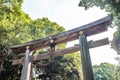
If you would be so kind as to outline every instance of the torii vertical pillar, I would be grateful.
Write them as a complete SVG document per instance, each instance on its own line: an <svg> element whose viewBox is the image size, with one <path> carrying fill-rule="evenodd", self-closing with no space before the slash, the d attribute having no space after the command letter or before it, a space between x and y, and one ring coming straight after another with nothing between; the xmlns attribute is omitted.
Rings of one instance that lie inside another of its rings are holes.
<svg viewBox="0 0 120 80"><path fill-rule="evenodd" d="M83 33L83 31L80 31L79 34L79 41L80 45L81 57L82 66L83 76L84 80L94 80L94 77L92 67L91 61L90 57L89 50L86 37Z"/></svg>
<svg viewBox="0 0 120 80"><path fill-rule="evenodd" d="M30 59L30 55L32 55L33 51L30 52L29 47L28 45L26 48L26 49L24 61L22 75L22 79L20 80L30 80L30 74L31 64Z"/></svg>

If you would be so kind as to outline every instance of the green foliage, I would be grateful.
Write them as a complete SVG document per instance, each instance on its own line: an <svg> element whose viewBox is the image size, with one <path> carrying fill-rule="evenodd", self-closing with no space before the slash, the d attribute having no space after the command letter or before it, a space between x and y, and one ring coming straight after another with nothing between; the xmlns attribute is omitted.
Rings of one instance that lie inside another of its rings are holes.
<svg viewBox="0 0 120 80"><path fill-rule="evenodd" d="M15 55L11 53L8 47L8 46L9 45L17 43L20 43L21 39L18 37L16 36L19 34L18 29L20 30L20 28L17 29L19 22L25 20L23 19L27 19L27 16L23 16L25 15L25 13L21 11L21 5L23 1L24 0L0 0L0 45L1 43L0 48L0 80L20 80L21 71L22 67L21 65L15 66L10 65L12 64L12 59L16 58L15 57ZM26 23L25 21L24 24ZM21 21L20 19L21 17ZM9 44L7 45L5 44Z"/></svg>
<svg viewBox="0 0 120 80"><path fill-rule="evenodd" d="M107 10L108 8L113 10L110 12L118 12L116 13L120 12L120 4L119 6L120 2L119 0L81 0L79 4L79 6L85 7L85 9L87 9L94 6L100 7L102 9L106 8Z"/></svg>
<svg viewBox="0 0 120 80"><path fill-rule="evenodd" d="M64 61L67 67L75 69L75 70L77 70L78 73L78 79L80 79L81 80L82 79L82 65L81 65L81 58L80 58L81 57L79 52L74 52L74 53L68 54L63 57L63 61ZM74 77L73 77L74 78ZM73 80L74 80L74 79ZM76 80L76 79L75 80Z"/></svg>
<svg viewBox="0 0 120 80"><path fill-rule="evenodd" d="M30 33L27 33L31 35L30 36L34 39L38 39L43 38L47 36L49 36L60 33L66 30L61 26L60 26L56 23L55 22L51 22L48 18L41 18L43 19L37 18L39 19L33 20L30 22L28 32Z"/></svg>
<svg viewBox="0 0 120 80"><path fill-rule="evenodd" d="M102 64L93 66L93 68L95 80L119 80L120 78L120 71L119 73L120 67L112 64L106 63L100 63Z"/></svg>
<svg viewBox="0 0 120 80"><path fill-rule="evenodd" d="M12 79L16 80L20 80L21 73L22 67L22 65L12 66L12 59L15 59L15 55L11 53L11 52L8 46L6 45L0 45L0 80L14 80Z"/></svg>
<svg viewBox="0 0 120 80"><path fill-rule="evenodd" d="M120 0L81 0L79 4L79 6L81 6L85 8L86 9L90 8L94 6L101 7L99 8L104 9L108 12L113 15L115 26L117 26L117 30L114 34L114 39L112 41L112 48L116 50L118 53L119 55L120 53L120 49L119 51L120 43Z"/></svg>
<svg viewBox="0 0 120 80"><path fill-rule="evenodd" d="M44 60L43 60L39 62L34 63L38 65L35 65L35 69L34 67L36 74L39 76L36 78L44 80L48 79L51 80L81 80L81 70L80 70L81 68L80 57L79 53L73 53L68 55L56 57L55 58L51 58Z"/></svg>
<svg viewBox="0 0 120 80"><path fill-rule="evenodd" d="M10 52L9 53L10 49L9 51L8 46L6 46L0 45L0 63L1 67L0 65L0 71L3 70L3 66L4 62L7 58L7 57Z"/></svg>
<svg viewBox="0 0 120 80"><path fill-rule="evenodd" d="M25 42L25 39L23 42L23 38L26 38L26 42L27 40L28 42L28 36L25 35L27 31L25 30L27 30L27 26L26 25L29 21L30 19L28 15L24 13L21 9L21 7L23 0L1 0L0 3L0 43L2 44L6 44L6 43L10 45L17 44L24 42Z"/></svg>
<svg viewBox="0 0 120 80"><path fill-rule="evenodd" d="M60 33L65 31L65 29L61 26L54 22L52 22L47 18L43 18L41 19L39 18L35 20L32 20L29 16L29 15L23 12L21 6L22 8L22 4L23 0L0 0L0 45L0 80L20 80L21 73L22 69L22 65L12 66L12 60L15 59L21 58L23 55L16 55L11 52L10 51L8 47L8 46L20 44L30 41L43 38L47 36L49 36ZM40 61L40 62L35 64L36 67L34 68L41 79L45 79L48 77L51 79L55 79L62 78L62 77L66 80L76 80L81 78L80 74L81 75L82 74L79 68L82 66L80 65L79 67L80 61L78 55L74 54L75 55L71 54L73 55L52 58L45 60ZM59 46L58 44L58 49L62 49L65 48L65 44L60 44ZM36 52L40 53L39 51ZM43 51L42 49L41 51Z"/></svg>
<svg viewBox="0 0 120 80"><path fill-rule="evenodd" d="M29 15L23 12L21 6L22 8L22 4L23 0L1 0L0 3L0 43L2 44L6 44L6 43L10 45L19 44L34 40L34 39L38 39L51 35L55 34L59 32L63 32L64 30L64 28L63 28L56 23L54 22L50 22L49 19L45 18L41 19L33 20L30 19Z"/></svg>

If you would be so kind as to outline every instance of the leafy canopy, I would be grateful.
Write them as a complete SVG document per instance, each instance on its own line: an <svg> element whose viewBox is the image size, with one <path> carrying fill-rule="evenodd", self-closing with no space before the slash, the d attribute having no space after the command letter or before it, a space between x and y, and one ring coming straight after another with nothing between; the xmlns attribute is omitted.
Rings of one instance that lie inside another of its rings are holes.
<svg viewBox="0 0 120 80"><path fill-rule="evenodd" d="M13 45L22 44L26 42L27 42L38 39L43 38L47 36L49 36L60 33L65 31L65 29L61 26L54 22L52 22L47 18L39 18L35 20L32 20L29 16L29 15L22 11L22 6L23 0L0 0L0 80L20 80L22 69L22 65L12 66L12 60L14 59L18 59L24 56L25 55L16 55L11 52L10 51L9 46ZM79 58L79 54L74 54L67 56L69 55L58 57L52 58L38 62L38 63L33 65L37 66L39 67L34 67L34 68L39 76L40 79L43 79L43 76L45 80L49 77L49 78L53 79L61 76L61 80L62 78L62 76L65 80L76 79L81 78L81 72L79 68L81 67ZM65 48L65 44L60 44L62 45L58 45L59 50L60 49ZM44 52L36 51L39 53L43 53ZM46 74L48 74L47 77L46 76L45 78ZM40 50L43 51L45 50ZM41 66L39 65L42 64ZM43 74L40 73L42 72ZM41 76L42 74L42 78ZM49 68L51 69L48 69Z"/></svg>
<svg viewBox="0 0 120 80"><path fill-rule="evenodd" d="M119 80L120 78L120 67L112 64L106 63L102 63L99 65L94 65L93 68L95 80Z"/></svg>
<svg viewBox="0 0 120 80"><path fill-rule="evenodd" d="M83 8L88 9L94 6L101 7L99 8L104 9L108 12L113 15L114 21L115 24L113 25L117 26L117 30L114 34L113 36L114 38L112 41L112 48L116 50L118 53L119 55L120 53L120 0L81 0L79 4L80 7L85 7Z"/></svg>

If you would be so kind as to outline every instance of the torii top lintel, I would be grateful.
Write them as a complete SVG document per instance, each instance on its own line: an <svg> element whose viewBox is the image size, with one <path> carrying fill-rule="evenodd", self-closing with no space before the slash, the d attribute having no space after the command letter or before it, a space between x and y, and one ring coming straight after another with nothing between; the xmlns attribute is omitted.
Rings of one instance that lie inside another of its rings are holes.
<svg viewBox="0 0 120 80"><path fill-rule="evenodd" d="M107 31L108 27L106 27L112 23L112 16L110 15L107 16L94 22L87 24L71 30L55 35L51 36L41 39L33 41L23 44L19 45L15 45L11 46L10 47L14 53L18 54L23 53L25 52L26 48L26 46L29 46L31 51L34 50L40 49L41 48L48 47L50 44L50 37L55 40L53 41L57 44L59 44L67 42L78 39L79 32L82 31L83 31L86 36L89 36L97 34L102 32Z"/></svg>

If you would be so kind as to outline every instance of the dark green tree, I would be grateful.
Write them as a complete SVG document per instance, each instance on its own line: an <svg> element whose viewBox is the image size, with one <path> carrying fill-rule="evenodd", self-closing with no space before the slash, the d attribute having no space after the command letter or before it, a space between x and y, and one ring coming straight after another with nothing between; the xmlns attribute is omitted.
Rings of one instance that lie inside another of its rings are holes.
<svg viewBox="0 0 120 80"><path fill-rule="evenodd" d="M20 58L20 56L16 56L15 58L15 54L12 54L11 49L10 51L9 46L5 45L0 45L0 80L20 80L21 73L22 67L22 65L12 66L12 59Z"/></svg>
<svg viewBox="0 0 120 80"><path fill-rule="evenodd" d="M120 78L120 74L118 74L119 72L119 66L113 65L114 64L104 63L99 64L101 65L97 65L93 66L93 68L95 80L119 80Z"/></svg>
<svg viewBox="0 0 120 80"><path fill-rule="evenodd" d="M29 15L23 12L21 6L22 8L22 4L23 0L0 0L0 80L20 80L21 73L22 69L22 65L12 66L12 60L21 58L24 55L16 55L12 53L9 49L9 46L14 45L21 44L26 42L43 38L47 36L49 36L60 33L65 31L65 29L61 26L54 22L52 22L47 18L43 18L41 19L39 18L35 20L32 20L29 16ZM34 68L40 72L36 72L39 76L40 77L41 72L38 70L42 69L42 73L46 73L42 76L46 76L48 73L52 75L52 77L51 79L57 78L58 79L57 77L64 76L64 79L68 79L66 80L73 79L71 80L75 79L76 80L78 78L80 79L81 72L78 70L80 70L78 65L79 61L79 57L77 60L73 55L69 55L71 56L65 58L65 57L62 56L62 57L51 58L47 60L40 62L37 64L35 64L35 66L39 66L39 63L43 65L45 64L49 64L46 66L42 67L42 66ZM65 48L65 44L60 44L62 45L58 45L58 49L60 49ZM45 50L41 50L35 51L38 53L43 53L43 51L47 51L47 49L43 49ZM44 71L50 66L54 66L50 68L52 69L50 70L48 71ZM56 70L52 70L57 66L58 66L60 65ZM55 73L53 72L55 71L58 72L60 69L60 73ZM69 62L64 62L67 61ZM48 77L44 78L45 79ZM50 63L47 63L48 62ZM73 63L74 62L76 63ZM63 73L65 74L62 74Z"/></svg>
<svg viewBox="0 0 120 80"><path fill-rule="evenodd" d="M45 79L52 80L82 80L81 74L82 76L81 68L81 64L80 57L79 53L71 53L71 54L63 56L55 57L56 58L51 58L44 60L43 60L39 62L35 63L36 64L34 70L35 68L35 72L36 74L38 79L47 80Z"/></svg>
<svg viewBox="0 0 120 80"><path fill-rule="evenodd" d="M99 8L104 9L108 12L110 13L108 14L112 14L114 19L114 26L117 26L117 30L114 34L113 37L114 35L114 39L112 41L112 48L116 50L118 53L119 55L120 53L120 0L81 0L79 4L79 6L81 6L85 8L86 9L88 9L94 6L101 7Z"/></svg>
<svg viewBox="0 0 120 80"><path fill-rule="evenodd" d="M48 18L43 18L41 19L39 18L35 20L31 20L29 26L28 32L30 32L27 34L31 34L30 35L34 40L47 37L48 36L49 36L60 33L65 31L65 29L61 26L60 26L56 23L55 22L51 22Z"/></svg>
<svg viewBox="0 0 120 80"><path fill-rule="evenodd" d="M29 20L29 16L22 11L21 8L23 0L0 0L0 80L20 80L20 76L22 67L21 65L16 66L12 66L11 63L12 63L12 59L19 58L13 54L12 53L9 48L10 45L15 44L21 43L22 39L17 36L22 32L17 31L23 29L23 28L20 29L17 24L21 24L21 26L25 27L22 25L26 23L26 20ZM23 24L20 23L20 21L22 22L23 20Z"/></svg>
<svg viewBox="0 0 120 80"><path fill-rule="evenodd" d="M16 0L0 0L0 43L2 44L6 44L10 45L22 43L26 41L29 41L28 35L25 35L27 31L26 31L28 27L28 25L27 27L29 20L30 22L30 17L22 11L22 4L23 0L18 0L20 1Z"/></svg>

